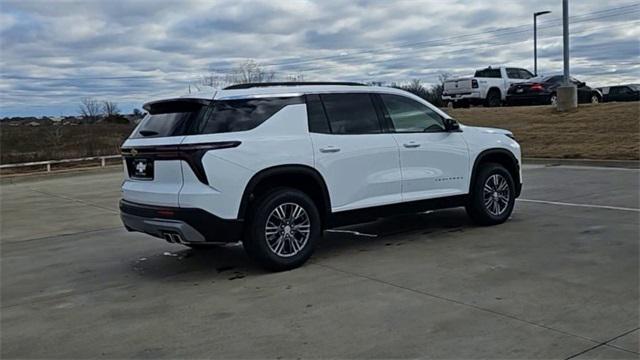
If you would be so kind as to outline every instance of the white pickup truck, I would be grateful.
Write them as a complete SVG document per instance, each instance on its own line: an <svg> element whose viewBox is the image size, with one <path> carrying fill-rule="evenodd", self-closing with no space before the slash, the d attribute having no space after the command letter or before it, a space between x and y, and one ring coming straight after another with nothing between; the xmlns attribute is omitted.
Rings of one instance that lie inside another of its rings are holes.
<svg viewBox="0 0 640 360"><path fill-rule="evenodd" d="M501 106L506 98L507 91L512 83L520 82L535 77L532 73L525 69L509 67L490 67L476 71L474 77L449 79L444 82L444 87L442 97L445 104L451 103L454 107L467 107L470 105L482 105L490 107Z"/></svg>

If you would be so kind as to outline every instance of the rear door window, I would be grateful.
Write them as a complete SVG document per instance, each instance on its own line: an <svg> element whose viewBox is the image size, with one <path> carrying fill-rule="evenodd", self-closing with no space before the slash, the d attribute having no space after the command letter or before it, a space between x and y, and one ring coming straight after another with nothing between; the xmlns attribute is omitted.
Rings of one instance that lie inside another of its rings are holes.
<svg viewBox="0 0 640 360"><path fill-rule="evenodd" d="M278 97L272 98L255 98L231 100L215 100L210 106L206 115L200 118L198 122L194 125L193 134L205 134L246 131L257 127L283 108L288 105L304 103L301 97L290 97L286 98Z"/></svg>
<svg viewBox="0 0 640 360"><path fill-rule="evenodd" d="M334 94L324 94L320 96L329 121L331 132L334 134L369 134L382 132L381 126L372 100L370 94L366 93L338 93Z"/></svg>

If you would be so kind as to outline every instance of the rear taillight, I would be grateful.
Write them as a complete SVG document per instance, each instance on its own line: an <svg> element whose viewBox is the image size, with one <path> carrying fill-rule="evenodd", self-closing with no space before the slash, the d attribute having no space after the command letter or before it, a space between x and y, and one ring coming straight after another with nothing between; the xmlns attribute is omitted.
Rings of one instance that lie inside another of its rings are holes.
<svg viewBox="0 0 640 360"><path fill-rule="evenodd" d="M538 83L535 83L531 85L530 89L533 91L542 91L544 89L543 85Z"/></svg>
<svg viewBox="0 0 640 360"><path fill-rule="evenodd" d="M472 79L471 84L473 89L474 88L478 88L478 81L476 79Z"/></svg>

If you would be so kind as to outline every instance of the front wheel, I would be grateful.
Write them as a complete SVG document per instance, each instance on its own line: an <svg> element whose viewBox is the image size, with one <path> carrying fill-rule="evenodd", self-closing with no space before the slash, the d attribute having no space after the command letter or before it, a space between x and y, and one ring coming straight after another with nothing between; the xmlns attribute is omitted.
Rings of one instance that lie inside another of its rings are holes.
<svg viewBox="0 0 640 360"><path fill-rule="evenodd" d="M315 245L321 234L320 218L319 213L314 203L305 193L293 188L278 188L266 194L256 201L249 221L243 244L248 255L266 269L277 271L282 271L298 267L307 261L313 253Z"/></svg>
<svg viewBox="0 0 640 360"><path fill-rule="evenodd" d="M501 164L488 163L482 165L472 185L471 193L466 208L468 214L473 221L481 225L493 225L502 223L506 221L512 213L515 202L515 184L512 176Z"/></svg>
<svg viewBox="0 0 640 360"><path fill-rule="evenodd" d="M594 104L598 104L600 101L600 97L595 94L594 93L591 97L591 103Z"/></svg>

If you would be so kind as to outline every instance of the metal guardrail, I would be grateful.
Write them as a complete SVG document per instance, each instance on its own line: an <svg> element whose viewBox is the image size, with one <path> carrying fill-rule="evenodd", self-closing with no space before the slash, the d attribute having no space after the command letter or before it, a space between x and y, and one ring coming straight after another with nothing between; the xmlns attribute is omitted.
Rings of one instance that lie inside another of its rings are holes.
<svg viewBox="0 0 640 360"><path fill-rule="evenodd" d="M23 167L42 166L46 166L46 172L51 172L51 165L69 163L89 161L98 160L100 161L100 167L106 167L106 160L112 159L121 158L121 155L109 155L107 156L101 156L81 158L41 161L23 163L7 164L0 165L0 169L18 168Z"/></svg>

